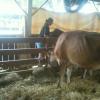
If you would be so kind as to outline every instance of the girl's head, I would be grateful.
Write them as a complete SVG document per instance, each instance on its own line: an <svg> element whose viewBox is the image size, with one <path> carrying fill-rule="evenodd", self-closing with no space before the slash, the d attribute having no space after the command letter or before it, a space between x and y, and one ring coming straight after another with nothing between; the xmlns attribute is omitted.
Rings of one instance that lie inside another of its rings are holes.
<svg viewBox="0 0 100 100"><path fill-rule="evenodd" d="M52 18L48 18L46 21L46 22L48 25L52 25L53 23L53 19Z"/></svg>

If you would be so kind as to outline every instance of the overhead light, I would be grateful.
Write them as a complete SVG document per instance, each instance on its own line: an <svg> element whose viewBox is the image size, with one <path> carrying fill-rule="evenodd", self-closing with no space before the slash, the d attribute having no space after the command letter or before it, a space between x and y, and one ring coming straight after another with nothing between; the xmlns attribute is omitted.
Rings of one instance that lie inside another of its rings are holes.
<svg viewBox="0 0 100 100"><path fill-rule="evenodd" d="M75 12L80 10L88 0L64 0L65 7L66 11L71 12Z"/></svg>

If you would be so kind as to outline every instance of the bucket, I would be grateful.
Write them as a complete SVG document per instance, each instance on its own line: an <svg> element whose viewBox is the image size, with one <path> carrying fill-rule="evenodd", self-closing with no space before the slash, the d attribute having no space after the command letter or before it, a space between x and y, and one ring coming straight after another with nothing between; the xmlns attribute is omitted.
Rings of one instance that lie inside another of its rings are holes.
<svg viewBox="0 0 100 100"><path fill-rule="evenodd" d="M37 42L36 44L35 42L35 48L44 48L44 47L43 43L41 43Z"/></svg>

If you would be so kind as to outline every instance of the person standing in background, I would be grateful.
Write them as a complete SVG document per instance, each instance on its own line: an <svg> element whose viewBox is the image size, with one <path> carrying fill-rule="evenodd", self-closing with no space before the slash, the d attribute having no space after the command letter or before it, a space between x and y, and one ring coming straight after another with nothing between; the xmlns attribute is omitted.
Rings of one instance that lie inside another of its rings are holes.
<svg viewBox="0 0 100 100"><path fill-rule="evenodd" d="M51 17L47 19L46 20L42 28L41 29L40 33L40 37L49 37L50 35L50 27L53 23L53 19ZM39 48L48 47L45 45L44 47L43 43L39 42L35 44L37 45L34 47ZM39 66L41 66L41 61L43 58L43 56L40 52L38 55L39 63L38 67ZM47 57L44 58L47 59Z"/></svg>
<svg viewBox="0 0 100 100"><path fill-rule="evenodd" d="M53 23L53 19L50 17L47 19L46 20L43 26L44 27L42 27L39 35L41 36L39 37L49 37L50 35L50 27ZM36 43L35 44L36 49L37 48L41 48L45 46L41 43L39 42L38 42Z"/></svg>
<svg viewBox="0 0 100 100"><path fill-rule="evenodd" d="M53 23L53 19L52 18L48 18L48 20L47 18L40 32L40 37L45 37L50 35L50 27Z"/></svg>

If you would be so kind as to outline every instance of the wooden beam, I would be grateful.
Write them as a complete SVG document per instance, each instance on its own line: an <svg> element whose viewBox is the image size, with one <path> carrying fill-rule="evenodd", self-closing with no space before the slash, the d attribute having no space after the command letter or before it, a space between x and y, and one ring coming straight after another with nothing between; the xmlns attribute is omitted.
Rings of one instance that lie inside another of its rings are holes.
<svg viewBox="0 0 100 100"><path fill-rule="evenodd" d="M57 39L58 38L52 37L47 37L49 38L43 37L28 37L24 38L18 37L12 37L14 38L10 37L8 38L0 38L0 43L8 43L6 42L13 43L18 43L31 42L39 42L52 41L56 41Z"/></svg>
<svg viewBox="0 0 100 100"><path fill-rule="evenodd" d="M21 54L28 54L37 53L41 52L41 53L49 51L47 50L52 50L54 48L50 47L52 48L48 47L50 48L28 48L14 49L0 49L0 54L4 55L8 55Z"/></svg>
<svg viewBox="0 0 100 100"><path fill-rule="evenodd" d="M36 58L29 58L31 59L27 59L15 60L4 61L0 61L0 66L15 66L18 65L16 66L20 65L33 64L34 64L38 63L38 59Z"/></svg>

